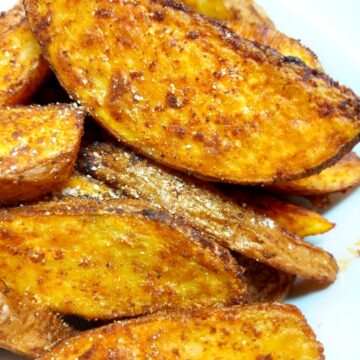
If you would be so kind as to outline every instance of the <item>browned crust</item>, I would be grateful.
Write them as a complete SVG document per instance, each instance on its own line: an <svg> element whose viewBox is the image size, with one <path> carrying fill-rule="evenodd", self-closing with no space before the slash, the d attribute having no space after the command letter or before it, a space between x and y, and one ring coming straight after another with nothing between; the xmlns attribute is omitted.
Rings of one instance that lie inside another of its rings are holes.
<svg viewBox="0 0 360 360"><path fill-rule="evenodd" d="M338 114L350 120L357 125L359 124L360 100L352 91L340 85L321 72L310 68L297 58L282 56L271 48L254 43L241 38L237 35L223 23L192 12L188 7L174 0L154 1L166 8L170 8L176 11L180 11L199 24L217 29L217 36L235 51L241 50L246 53L248 58L258 62L266 62L280 68L284 66L290 71L299 76L300 81L304 81L308 82L320 80L330 87L334 87L349 98L338 106L332 106L329 110L333 116ZM286 174L282 172L278 172L270 178L259 178L255 181L228 176L225 178L221 178L179 165L175 163L170 163L166 160L144 149L137 147L137 151L142 153L174 168L190 173L201 178L213 181L225 181L231 183L238 183L250 185L257 184L277 183L289 180L302 178L318 173L325 168L329 167L341 158L345 153L349 152L360 139L360 132L349 141L339 146L335 154L318 165L303 170L296 173ZM47 47L49 40L40 34L44 33L49 25L47 21L40 21L35 25L33 22L34 30L46 54ZM25 0L26 10L29 18L36 18L36 7L37 1L33 0ZM113 135L123 140L120 134L111 128L107 128ZM75 93L70 91L73 98L80 99ZM91 109L88 106L87 110L92 113Z"/></svg>

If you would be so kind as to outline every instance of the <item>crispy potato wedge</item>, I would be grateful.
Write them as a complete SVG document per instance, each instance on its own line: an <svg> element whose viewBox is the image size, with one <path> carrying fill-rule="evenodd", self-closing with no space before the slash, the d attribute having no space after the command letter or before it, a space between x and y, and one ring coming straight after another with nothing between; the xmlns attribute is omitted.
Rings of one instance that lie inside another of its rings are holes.
<svg viewBox="0 0 360 360"><path fill-rule="evenodd" d="M247 285L248 294L250 302L258 303L259 302L280 302L285 299L296 277L295 276L274 268L267 265L245 257L235 253L233 253L238 263L244 270L243 279Z"/></svg>
<svg viewBox="0 0 360 360"><path fill-rule="evenodd" d="M267 193L249 190L239 189L232 187L225 191L236 200L240 204L245 203L253 209L257 214L261 214L274 220L279 224L291 232L296 234L300 237L322 234L331 230L335 225L316 212L294 204L284 199L271 195Z"/></svg>
<svg viewBox="0 0 360 360"><path fill-rule="evenodd" d="M223 245L250 258L257 260L284 271L325 282L331 282L336 278L337 266L332 256L321 249L304 242L286 231L271 219L256 213L246 206L241 206L210 185L201 181L161 167L146 159L138 156L122 147L107 143L94 143L83 150L80 155L78 163L79 168L83 171L123 192L130 197L139 198L148 202L153 206L168 212L173 216L180 218Z"/></svg>
<svg viewBox="0 0 360 360"><path fill-rule="evenodd" d="M25 16L23 5L19 4L11 10L0 14L0 105L13 105L23 103L30 98L50 74L50 71L47 63L42 56L40 47L34 38Z"/></svg>
<svg viewBox="0 0 360 360"><path fill-rule="evenodd" d="M285 56L290 57L294 57L302 60L305 64L311 68L323 71L323 69L317 57L310 49L306 47L298 40L289 37L273 28L273 27L260 24L243 22L230 22L229 26L242 36L247 39L258 42L260 44L269 46Z"/></svg>
<svg viewBox="0 0 360 360"><path fill-rule="evenodd" d="M316 195L327 194L335 192L343 191L349 188L357 186L360 184L360 158L356 153L352 152L344 156L341 160L331 167L324 170L319 174L308 177L303 179L277 184L271 187L271 189L279 192L294 195Z"/></svg>
<svg viewBox="0 0 360 360"><path fill-rule="evenodd" d="M0 127L2 139L0 147L0 204L5 205L34 200L50 192L58 189L71 175L79 148L83 129L83 113L81 109L73 105L54 105L45 107L34 106L7 108L0 108Z"/></svg>
<svg viewBox="0 0 360 360"><path fill-rule="evenodd" d="M269 26L273 26L273 23L261 7L253 0L183 0L182 2L194 10L203 14L217 19L226 20L235 20L238 22L250 22L258 24L265 24Z"/></svg>
<svg viewBox="0 0 360 360"><path fill-rule="evenodd" d="M75 172L64 184L62 188L57 192L54 195L55 198L62 199L69 197L82 198L91 198L100 200L107 199L112 199L119 198L123 197L122 193L118 191L111 188L104 183L93 178L89 175L85 175Z"/></svg>
<svg viewBox="0 0 360 360"><path fill-rule="evenodd" d="M49 355L45 355L42 359L54 360L89 359L127 359L131 360L160 359L187 359L191 360L236 359L250 360L271 359L283 360L296 359L309 360L324 359L322 346L316 339L315 335L298 309L292 305L270 304L263 304L243 307L236 306L228 308L216 309L202 309L197 311L167 314L162 313L127 321L119 322L83 333L78 336L63 342L54 348Z"/></svg>
<svg viewBox="0 0 360 360"><path fill-rule="evenodd" d="M70 337L76 335L76 331L62 321L60 317L37 303L31 297L21 296L0 281L0 347L24 356L35 357L52 348L59 341Z"/></svg>
<svg viewBox="0 0 360 360"><path fill-rule="evenodd" d="M241 280L241 269L227 250L201 236L199 232L176 221L148 204L134 200L102 200L72 199L0 211L0 277L21 294L27 293L32 295L42 304L59 313L72 314L89 319L109 319L134 316L153 312L162 309L172 309L238 303L246 298L245 284Z"/></svg>
<svg viewBox="0 0 360 360"><path fill-rule="evenodd" d="M269 48L241 38L220 23L190 11L186 6L175 1L155 1L145 0L121 2L95 1L76 1L70 9L66 0L25 0L27 15L36 36L63 86L75 98L85 105L86 109L111 133L140 152L166 165L210 179L245 184L270 183L308 176L330 165L350 150L360 137L360 100L354 93L331 80L325 75L306 66L296 58L283 56Z"/></svg>
<svg viewBox="0 0 360 360"><path fill-rule="evenodd" d="M234 1L218 0L214 2L213 0L187 0L182 1L196 11L214 18L227 20L227 24L241 36L247 39L258 42L260 44L269 46L275 49L283 55L297 57L303 61L310 67L322 71L323 69L316 55L309 49L302 45L300 41L290 38L284 34L276 30L271 22L267 21L267 17L261 16L261 12L253 11L255 4L251 1ZM234 11L228 10L232 8L231 3L243 9L243 11L239 11L240 16L234 16ZM254 16L248 15L253 13Z"/></svg>

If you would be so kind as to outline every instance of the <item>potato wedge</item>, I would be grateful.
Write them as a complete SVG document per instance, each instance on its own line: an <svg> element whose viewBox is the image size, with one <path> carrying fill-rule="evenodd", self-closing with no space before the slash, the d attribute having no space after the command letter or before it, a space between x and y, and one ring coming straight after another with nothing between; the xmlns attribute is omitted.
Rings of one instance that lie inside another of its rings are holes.
<svg viewBox="0 0 360 360"><path fill-rule="evenodd" d="M248 257L259 261L284 271L325 282L331 282L336 278L337 266L332 256L321 249L304 242L286 231L278 225L273 220L256 213L246 206L240 206L234 201L208 184L176 172L163 168L152 162L136 155L131 151L109 143L94 143L83 150L80 155L78 163L79 168L85 172L132 197L142 199L174 216L182 219L221 244Z"/></svg>
<svg viewBox="0 0 360 360"><path fill-rule="evenodd" d="M298 309L291 305L269 304L241 307L234 307L218 309L204 309L193 312L189 312L166 314L156 314L151 316L116 323L83 333L78 336L63 342L42 358L50 360L93 359L127 359L132 360L159 359L186 359L193 360L234 359L253 360L268 359L287 360L292 359L311 360L324 359L322 346L316 339L315 335Z"/></svg>
<svg viewBox="0 0 360 360"><path fill-rule="evenodd" d="M241 1L231 0L233 1L219 0L215 1L211 0L184 0L183 2L196 11L216 19L222 19L227 20L227 24L237 33L243 37L252 41L256 41L260 44L269 46L285 56L291 56L299 58L307 65L312 68L322 71L323 69L316 55L309 49L302 45L300 41L290 38L284 34L275 29L272 23L268 21L266 15L261 17L261 12L254 10L254 5L253 1ZM235 9L231 7L231 3L240 8L239 12L240 16L234 16L234 12L228 9Z"/></svg>
<svg viewBox="0 0 360 360"><path fill-rule="evenodd" d="M305 64L311 68L323 71L323 69L317 57L310 49L306 47L298 40L289 37L273 28L273 27L260 24L243 22L233 22L229 22L229 25L232 29L243 37L250 40L258 42L260 44L269 46L277 51L281 54L288 57L294 57L302 60Z"/></svg>
<svg viewBox="0 0 360 360"><path fill-rule="evenodd" d="M0 146L0 205L6 205L35 200L44 195L59 188L71 175L79 148L83 129L83 113L81 109L73 105L54 105L45 107L34 106L7 108L0 108L0 127L2 139Z"/></svg>
<svg viewBox="0 0 360 360"><path fill-rule="evenodd" d="M68 197L83 198L91 198L100 200L107 199L112 199L119 198L123 197L120 191L115 190L108 186L104 183L93 178L89 175L85 175L75 172L63 185L61 189L58 192L54 193L54 197L59 199L63 199Z"/></svg>
<svg viewBox="0 0 360 360"><path fill-rule="evenodd" d="M59 341L70 337L76 335L77 332L68 325L64 323L60 317L38 304L32 298L20 295L0 281L0 347L9 350L18 354L30 357L36 357L53 347Z"/></svg>
<svg viewBox="0 0 360 360"><path fill-rule="evenodd" d="M238 303L244 300L246 295L245 285L241 280L241 270L227 250L209 241L192 228L186 226L144 203L136 200L102 200L71 199L63 202L58 201L31 206L0 211L0 278L21 294L28 293L52 310L64 314L72 314L89 319L109 319L134 316L154 312L161 309L172 309Z"/></svg>
<svg viewBox="0 0 360 360"><path fill-rule="evenodd" d="M224 20L235 20L238 22L250 22L258 24L263 24L269 26L273 26L273 23L261 7L253 0L183 0L182 2L196 11L213 18Z"/></svg>
<svg viewBox="0 0 360 360"><path fill-rule="evenodd" d="M257 303L260 302L280 302L285 299L296 277L295 276L274 268L267 265L234 253L234 255L238 263L244 270L243 279L246 283L249 296L249 302Z"/></svg>
<svg viewBox="0 0 360 360"><path fill-rule="evenodd" d="M307 178L277 184L271 187L271 190L292 195L316 195L327 194L335 192L343 191L349 188L358 186L360 183L360 158L356 153L352 152L344 156L341 160L331 167L324 170L319 174L311 176Z"/></svg>
<svg viewBox="0 0 360 360"><path fill-rule="evenodd" d="M66 0L25 0L27 15L36 36L63 86L75 98L85 105L86 109L111 133L140 152L166 165L210 179L245 184L270 183L308 176L330 165L350 150L360 137L360 100L352 91L340 86L323 74L307 67L296 58L283 56L269 48L241 38L220 23L190 11L187 7L175 1L134 0L125 2L91 1L76 1L70 9Z"/></svg>
<svg viewBox="0 0 360 360"><path fill-rule="evenodd" d="M34 38L31 30L26 19L23 5L19 4L11 10L0 14L0 105L13 105L23 103L30 98L50 74L50 71L47 63L42 56L40 47Z"/></svg>
<svg viewBox="0 0 360 360"><path fill-rule="evenodd" d="M256 191L240 189L233 187L225 191L231 196L240 204L246 203L255 213L264 215L274 220L279 224L291 232L296 234L300 237L322 234L331 230L335 225L316 212L294 204L278 197L273 196L267 193Z"/></svg>

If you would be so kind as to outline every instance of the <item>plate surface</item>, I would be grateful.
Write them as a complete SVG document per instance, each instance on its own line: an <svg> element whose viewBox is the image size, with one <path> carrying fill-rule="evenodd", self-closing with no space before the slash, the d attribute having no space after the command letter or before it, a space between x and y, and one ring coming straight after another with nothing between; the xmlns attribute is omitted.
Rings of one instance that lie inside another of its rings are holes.
<svg viewBox="0 0 360 360"><path fill-rule="evenodd" d="M325 348L325 352L327 360L336 360L340 359L353 360L360 360L360 348L358 344L360 331L360 284L359 280L360 272L360 188L340 198L330 209L326 211L325 216L337 224L336 228L328 234L311 238L309 240L333 253L339 262L341 269L338 279L335 284L325 289L319 289L313 284L303 282L296 285L287 301L298 306L307 318ZM309 47L317 54L327 73L336 80L343 84L349 86L360 96L360 23L359 19L360 9L360 0L304 0L300 1L278 0L258 0L274 22L278 29L295 38L301 39L304 44ZM0 10L6 10L17 2L14 0L1 0ZM0 360L20 359L8 353L0 351ZM360 145L355 149L360 155Z"/></svg>

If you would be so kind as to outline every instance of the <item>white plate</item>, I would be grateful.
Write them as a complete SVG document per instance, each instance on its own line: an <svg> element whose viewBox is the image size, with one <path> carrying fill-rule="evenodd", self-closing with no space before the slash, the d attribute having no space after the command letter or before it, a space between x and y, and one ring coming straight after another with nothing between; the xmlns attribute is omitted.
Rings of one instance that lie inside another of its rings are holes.
<svg viewBox="0 0 360 360"><path fill-rule="evenodd" d="M353 253L360 248L360 188L345 197L325 213L326 217L337 224L336 228L326 235L314 237L310 240L334 254L340 262L342 269L335 284L323 290L317 290L310 285L298 284L288 302L297 305L303 312L325 348L326 358L330 360L360 360L359 334L360 314L360 289L359 285L360 267L359 257ZM317 53L322 64L330 76L353 89L360 96L360 0L304 0L300 1L282 0L258 0L280 30L291 36L299 39ZM0 10L5 10L15 3L15 0L1 0ZM1 352L0 359L17 359L7 353ZM356 152L360 153L359 145Z"/></svg>

